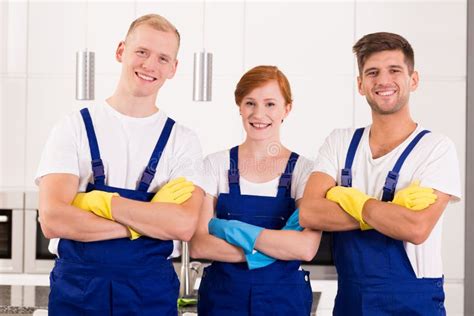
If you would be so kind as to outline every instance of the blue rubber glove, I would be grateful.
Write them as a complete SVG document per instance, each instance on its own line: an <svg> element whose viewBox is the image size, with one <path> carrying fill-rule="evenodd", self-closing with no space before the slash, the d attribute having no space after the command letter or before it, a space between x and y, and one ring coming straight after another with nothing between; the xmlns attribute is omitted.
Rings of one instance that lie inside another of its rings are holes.
<svg viewBox="0 0 474 316"><path fill-rule="evenodd" d="M264 267L276 261L276 259L272 257L266 255L258 251L254 251L256 252L246 255L247 264L249 269L250 270L259 268ZM293 230L300 231L305 230L299 224L299 209L296 209L287 221L285 226L281 230Z"/></svg>
<svg viewBox="0 0 474 316"><path fill-rule="evenodd" d="M256 240L261 232L264 228L246 223L236 220L228 220L222 219L212 218L208 225L208 229L210 234L225 240L231 244L242 248L245 254L249 254L253 251Z"/></svg>

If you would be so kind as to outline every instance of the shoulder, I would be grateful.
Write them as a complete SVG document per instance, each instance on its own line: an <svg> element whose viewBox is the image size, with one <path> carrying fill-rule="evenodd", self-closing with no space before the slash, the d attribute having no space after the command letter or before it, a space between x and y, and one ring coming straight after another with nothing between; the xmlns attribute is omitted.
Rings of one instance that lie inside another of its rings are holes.
<svg viewBox="0 0 474 316"><path fill-rule="evenodd" d="M209 166L215 170L223 167L228 169L230 157L229 156L229 149L228 149L220 151L216 152L215 152L208 155L204 158L205 163Z"/></svg>
<svg viewBox="0 0 474 316"><path fill-rule="evenodd" d="M423 137L420 141L420 148L431 151L436 150L440 150L444 151L451 150L455 150L455 145L453 141L447 136L441 133L434 131L430 132L423 136Z"/></svg>

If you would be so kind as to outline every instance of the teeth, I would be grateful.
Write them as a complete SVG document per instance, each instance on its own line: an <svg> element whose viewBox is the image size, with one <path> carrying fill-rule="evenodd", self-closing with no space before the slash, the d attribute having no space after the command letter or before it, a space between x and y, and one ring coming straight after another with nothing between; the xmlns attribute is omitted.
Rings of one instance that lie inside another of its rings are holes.
<svg viewBox="0 0 474 316"><path fill-rule="evenodd" d="M389 96L394 94L396 92L392 90L393 91L381 91L376 93L380 95L383 96Z"/></svg>
<svg viewBox="0 0 474 316"><path fill-rule="evenodd" d="M155 79L156 78L151 77L138 73L137 72L138 77L140 77L142 79L149 81L154 81Z"/></svg>
<svg viewBox="0 0 474 316"><path fill-rule="evenodd" d="M251 125L257 128L264 128L268 126L269 126L269 124L259 123L251 123Z"/></svg>

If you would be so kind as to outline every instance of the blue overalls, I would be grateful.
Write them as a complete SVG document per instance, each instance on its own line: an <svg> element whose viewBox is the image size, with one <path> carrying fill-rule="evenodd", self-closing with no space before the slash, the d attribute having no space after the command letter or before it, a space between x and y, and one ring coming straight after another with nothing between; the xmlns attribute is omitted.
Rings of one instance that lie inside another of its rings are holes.
<svg viewBox="0 0 474 316"><path fill-rule="evenodd" d="M344 232L338 232L333 234L334 259L338 274L338 292L335 300L334 315L349 315L353 316L362 315L375 315L379 316L388 315L424 315L428 316L445 315L443 283L443 278L417 278L405 251L403 241L393 239L374 230L355 230ZM419 133L405 149L397 161L393 169L389 172L384 185L382 201L392 201L394 196L400 170L406 158L419 141L428 131L424 130ZM341 173L341 186L352 187L352 175L351 168L357 148L364 130L361 128L356 130L350 144L345 163L345 167Z"/></svg>
<svg viewBox="0 0 474 316"><path fill-rule="evenodd" d="M49 298L49 315L96 315L100 316L109 315L177 315L177 300L179 288L179 281L170 260L167 260L173 249L173 242L142 236L134 241L124 238L92 242L81 242L61 238L58 248L60 257L56 261L55 266L50 276L51 291ZM89 183L85 192L96 190L119 193L123 197L140 201L150 201L155 194L147 191L154 177L157 166L174 124L173 120L168 118L139 184L137 190L111 187L105 184L104 166L100 157L100 153L91 118L88 109L82 109L81 114L86 128L92 160L94 183Z"/></svg>
<svg viewBox="0 0 474 316"><path fill-rule="evenodd" d="M312 303L312 294L308 272L299 270L300 261L284 261L279 260L265 267L253 270L249 270L246 263L230 263L214 261L211 266L205 269L199 290L198 312L200 316L214 315L225 316L262 315L309 315ZM287 164L285 171L280 178L277 197L245 195L241 195L239 181L238 158L238 146L230 149L230 168L228 172L229 188L229 194L219 193L216 208L216 217L223 219L233 219L271 229L281 229L295 209L295 201L290 195L292 173L298 157L297 153L292 153Z"/></svg>

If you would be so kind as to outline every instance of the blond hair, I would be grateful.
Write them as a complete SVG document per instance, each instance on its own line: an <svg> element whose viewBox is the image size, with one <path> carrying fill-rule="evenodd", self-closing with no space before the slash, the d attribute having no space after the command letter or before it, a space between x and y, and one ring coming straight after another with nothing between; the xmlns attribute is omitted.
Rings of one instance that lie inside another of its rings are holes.
<svg viewBox="0 0 474 316"><path fill-rule="evenodd" d="M174 25L165 18L157 14L148 14L138 18L132 22L129 28L126 37L127 39L131 33L139 26L145 24L150 26L154 29L159 31L175 33L177 39L178 45L178 49L180 45L180 35L178 31Z"/></svg>

